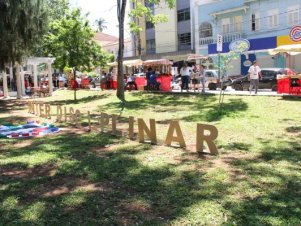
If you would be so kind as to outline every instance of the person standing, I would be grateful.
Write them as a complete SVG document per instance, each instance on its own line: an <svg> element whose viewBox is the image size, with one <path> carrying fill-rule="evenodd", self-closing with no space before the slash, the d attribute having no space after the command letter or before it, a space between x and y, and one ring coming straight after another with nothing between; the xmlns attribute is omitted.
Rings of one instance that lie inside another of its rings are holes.
<svg viewBox="0 0 301 226"><path fill-rule="evenodd" d="M181 87L181 91L182 93L183 89L186 89L188 93L189 89L190 77L191 71L190 66L189 68L187 63L186 61L180 71L181 78L182 82Z"/></svg>
<svg viewBox="0 0 301 226"><path fill-rule="evenodd" d="M150 79L151 75L155 72L153 72L151 67L150 66L147 70L146 75L147 84L147 88L148 92L150 88Z"/></svg>
<svg viewBox="0 0 301 226"><path fill-rule="evenodd" d="M261 79L262 78L260 66L259 68L257 61L253 61L253 65L249 68L248 73L248 78L250 82L249 92L251 93L254 86L255 92L255 94L257 94L259 83L259 79Z"/></svg>
<svg viewBox="0 0 301 226"><path fill-rule="evenodd" d="M199 71L198 72L200 81L202 85L202 94L205 94L205 82L206 84L205 75L205 66L201 64L200 67Z"/></svg>

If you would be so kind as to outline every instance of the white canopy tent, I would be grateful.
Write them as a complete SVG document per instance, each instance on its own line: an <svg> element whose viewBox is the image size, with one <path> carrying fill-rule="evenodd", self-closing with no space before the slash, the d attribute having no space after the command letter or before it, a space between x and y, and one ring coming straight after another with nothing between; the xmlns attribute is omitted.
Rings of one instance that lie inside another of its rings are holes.
<svg viewBox="0 0 301 226"><path fill-rule="evenodd" d="M38 73L37 66L41 64L47 64L48 78L49 93L51 96L53 91L52 74L52 65L55 60L55 58L47 57L36 57L32 58L28 58L26 61L26 64L29 65L33 65L34 86L34 88L38 88Z"/></svg>
<svg viewBox="0 0 301 226"><path fill-rule="evenodd" d="M296 55L301 53L301 44L294 44L290 45L282 45L276 48L269 51L269 54L272 55L276 55L276 54L285 52L290 54L291 55Z"/></svg>

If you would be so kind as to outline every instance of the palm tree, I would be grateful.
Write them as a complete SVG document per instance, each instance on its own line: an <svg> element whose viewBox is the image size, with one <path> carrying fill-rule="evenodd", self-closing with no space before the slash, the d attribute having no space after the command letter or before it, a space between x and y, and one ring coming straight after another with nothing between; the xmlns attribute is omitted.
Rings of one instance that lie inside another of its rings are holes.
<svg viewBox="0 0 301 226"><path fill-rule="evenodd" d="M0 43L4 43L0 47L0 67L3 69L7 63L8 64L12 62L16 65L17 89L18 98L21 98L21 91L19 69L19 64L24 56L28 53L28 51L34 47L47 29L47 21L48 15L47 4L47 0L29 0L25 1L13 0L0 0Z"/></svg>
<svg viewBox="0 0 301 226"><path fill-rule="evenodd" d="M103 32L104 29L107 29L107 26L104 24L108 23L102 18L99 18L99 19L95 21L95 22L97 26L97 31L102 32Z"/></svg>

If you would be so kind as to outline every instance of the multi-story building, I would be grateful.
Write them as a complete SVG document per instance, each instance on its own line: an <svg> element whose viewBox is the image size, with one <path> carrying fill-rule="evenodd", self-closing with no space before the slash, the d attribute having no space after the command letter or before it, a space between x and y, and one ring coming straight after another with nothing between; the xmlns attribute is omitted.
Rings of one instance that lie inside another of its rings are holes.
<svg viewBox="0 0 301 226"><path fill-rule="evenodd" d="M196 52L202 54L212 56L215 62L217 60L216 39L218 33L223 36L223 53L229 52L229 44L233 41L239 39L246 39L250 42L250 47L249 51L241 55L240 59L232 62L233 68L228 74L246 74L248 69L244 63L248 58L250 61L257 59L262 67L292 67L301 72L301 55L292 56L288 54L279 54L275 56L269 54L269 50L277 47L281 45L292 44L301 44L301 42L291 41L289 34L291 29L296 25L301 25L300 15L301 0L290 0L288 1L278 0L195 0L193 4L195 19L195 44Z"/></svg>
<svg viewBox="0 0 301 226"><path fill-rule="evenodd" d="M143 30L138 34L133 34L132 39L133 47L136 51L136 58L138 57L144 60L147 59L156 59L164 57L173 60L184 60L188 53L192 52L194 48L192 40L193 40L194 36L192 32L192 21L190 1L188 0L176 0L176 8L170 9L164 1L161 1L160 5L156 6L153 5L144 0L140 0L141 3L152 9L154 15L161 14L167 15L169 22L157 24L155 28L151 22L147 22L145 18L137 18L136 22ZM131 8L135 8L135 3L132 3Z"/></svg>

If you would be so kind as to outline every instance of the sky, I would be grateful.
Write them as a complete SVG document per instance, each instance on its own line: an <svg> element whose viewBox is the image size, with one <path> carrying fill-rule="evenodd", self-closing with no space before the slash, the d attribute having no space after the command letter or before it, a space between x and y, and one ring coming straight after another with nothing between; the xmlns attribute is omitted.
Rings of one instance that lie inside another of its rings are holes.
<svg viewBox="0 0 301 226"><path fill-rule="evenodd" d="M88 18L91 24L91 25L95 27L95 20L101 18L105 19L107 28L103 32L111 35L118 36L118 26L116 0L69 0L72 7L79 7L82 9L84 13L89 13L89 14ZM125 33L125 37L130 37L130 33L128 32L128 28L127 28ZM127 23L128 19L126 17L125 21L125 25L127 25Z"/></svg>

